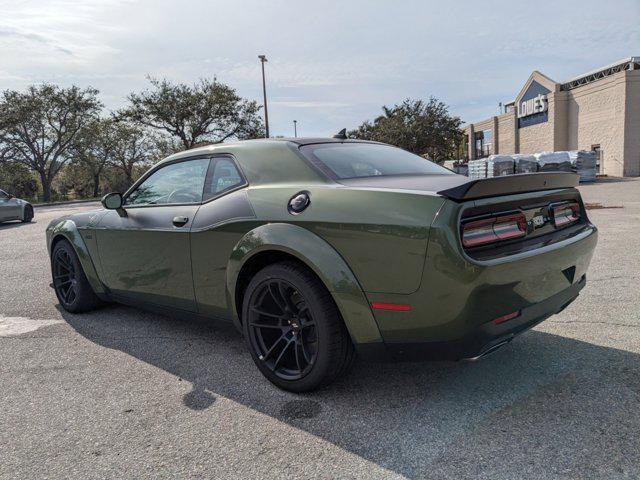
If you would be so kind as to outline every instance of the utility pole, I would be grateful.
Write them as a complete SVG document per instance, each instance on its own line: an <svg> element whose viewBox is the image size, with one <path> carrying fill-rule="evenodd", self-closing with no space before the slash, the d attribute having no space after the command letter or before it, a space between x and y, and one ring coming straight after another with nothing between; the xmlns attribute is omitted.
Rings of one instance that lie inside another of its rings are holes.
<svg viewBox="0 0 640 480"><path fill-rule="evenodd" d="M265 69L264 65L267 60L266 55L259 55L258 57L261 62L262 72L263 94L264 101L263 106L264 106L265 126L265 137L269 139L269 123L268 119L267 100L266 90L265 73Z"/></svg>
<svg viewBox="0 0 640 480"><path fill-rule="evenodd" d="M293 120L294 128L294 138L297 138L297 120Z"/></svg>

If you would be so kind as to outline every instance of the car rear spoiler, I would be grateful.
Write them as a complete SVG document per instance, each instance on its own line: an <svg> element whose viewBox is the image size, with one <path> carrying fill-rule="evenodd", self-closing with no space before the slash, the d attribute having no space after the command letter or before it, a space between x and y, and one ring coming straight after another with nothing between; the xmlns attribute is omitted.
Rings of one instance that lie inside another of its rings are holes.
<svg viewBox="0 0 640 480"><path fill-rule="evenodd" d="M576 187L579 182L579 174L564 172L543 172L541 173L534 173L520 174L473 180L452 188L439 191L436 193L457 202L499 196L547 190L570 188Z"/></svg>

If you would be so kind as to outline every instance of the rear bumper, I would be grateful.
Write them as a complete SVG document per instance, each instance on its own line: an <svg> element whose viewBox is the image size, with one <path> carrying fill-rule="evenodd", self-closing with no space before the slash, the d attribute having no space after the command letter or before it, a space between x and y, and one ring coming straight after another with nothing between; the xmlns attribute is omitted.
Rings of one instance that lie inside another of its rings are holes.
<svg viewBox="0 0 640 480"><path fill-rule="evenodd" d="M509 342L519 334L533 327L553 315L560 312L576 299L586 283L586 276L583 275L580 280L564 290L550 297L543 301L521 309L519 317L496 325L493 321L483 323L462 337L454 340L446 341L411 343L391 343L361 344L356 346L359 355L369 361L387 361L446 360L476 359L494 351L501 346Z"/></svg>
<svg viewBox="0 0 640 480"><path fill-rule="evenodd" d="M451 226L432 229L421 286L415 293L408 295L366 293L370 302L405 304L410 305L410 311L395 311L373 310L384 342L390 344L437 342L450 342L464 337L486 323L513 312L520 311L544 302L579 282L587 272L597 241L597 229L590 224L570 238L533 250L486 262L475 261L465 256Z"/></svg>

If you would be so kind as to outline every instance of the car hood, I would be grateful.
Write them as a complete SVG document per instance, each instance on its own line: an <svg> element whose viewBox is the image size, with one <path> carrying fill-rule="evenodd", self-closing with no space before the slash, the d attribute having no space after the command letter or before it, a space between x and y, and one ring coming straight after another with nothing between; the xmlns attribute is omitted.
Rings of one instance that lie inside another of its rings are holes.
<svg viewBox="0 0 640 480"><path fill-rule="evenodd" d="M96 225L102 217L108 211L105 209L98 209L85 212L81 212L63 216L56 218L49 223L48 229L52 228L62 222L70 219L79 228L90 227Z"/></svg>

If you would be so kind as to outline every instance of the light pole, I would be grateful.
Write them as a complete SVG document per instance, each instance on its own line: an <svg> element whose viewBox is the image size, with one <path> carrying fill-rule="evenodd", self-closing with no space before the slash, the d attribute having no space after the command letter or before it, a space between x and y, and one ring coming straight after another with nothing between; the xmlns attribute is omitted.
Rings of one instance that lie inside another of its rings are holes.
<svg viewBox="0 0 640 480"><path fill-rule="evenodd" d="M267 101L266 90L265 73L265 69L264 65L267 60L266 55L260 55L257 57L261 60L262 74L263 91L264 103L265 129L265 137L269 139L269 125L268 118Z"/></svg>
<svg viewBox="0 0 640 480"><path fill-rule="evenodd" d="M297 138L297 120L293 120L294 128L294 138Z"/></svg>

